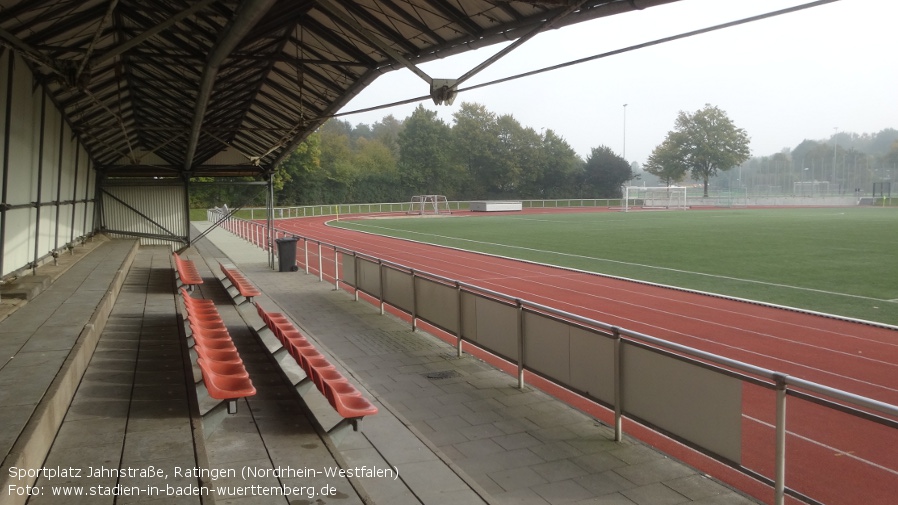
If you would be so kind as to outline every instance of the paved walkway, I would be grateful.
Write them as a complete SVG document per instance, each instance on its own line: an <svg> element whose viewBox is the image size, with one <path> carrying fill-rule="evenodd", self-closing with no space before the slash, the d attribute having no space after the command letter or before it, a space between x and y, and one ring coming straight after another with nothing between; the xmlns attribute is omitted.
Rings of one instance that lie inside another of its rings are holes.
<svg viewBox="0 0 898 505"><path fill-rule="evenodd" d="M615 444L609 428L537 390L516 388L515 379L470 356L456 357L454 348L391 317L308 274L272 272L265 253L224 231L216 230L185 253L197 263L206 281L193 295L215 300L259 392L238 404L238 414L228 415L205 394L192 350L184 345L179 296L174 293L168 247L141 247L134 255L131 241L110 241L60 276L52 286L0 322L0 348L10 357L0 370L1 438L7 450L4 466L45 472L33 482L42 495L27 498L0 490L0 503L200 503L481 504L750 504L754 501L631 439ZM287 313L381 410L361 422L361 430L336 441L324 434L339 419L314 388L301 398L292 384L304 375L270 335L251 330L262 325L251 304L235 305L219 281L218 261L235 265L264 293L257 300L269 310ZM92 292L105 292L118 281L109 265L130 264L121 289L81 380L72 384L59 431L22 430L23 423L45 417L36 406L43 396L63 396L54 385L56 370L79 349L78 329L102 304ZM46 439L46 460L27 460L18 449L32 439ZM80 497L53 495L52 487L94 494ZM329 475L340 468L355 474Z"/></svg>

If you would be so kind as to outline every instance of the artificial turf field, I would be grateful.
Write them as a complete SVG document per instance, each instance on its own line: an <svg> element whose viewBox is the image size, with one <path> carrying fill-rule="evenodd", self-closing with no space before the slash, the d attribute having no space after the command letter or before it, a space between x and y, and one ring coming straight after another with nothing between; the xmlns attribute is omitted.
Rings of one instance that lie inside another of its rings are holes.
<svg viewBox="0 0 898 505"><path fill-rule="evenodd" d="M898 208L838 208L742 209L671 211L545 213L502 214L465 214L442 218L353 219L340 221L337 226L373 233L658 283L884 323L898 326Z"/></svg>

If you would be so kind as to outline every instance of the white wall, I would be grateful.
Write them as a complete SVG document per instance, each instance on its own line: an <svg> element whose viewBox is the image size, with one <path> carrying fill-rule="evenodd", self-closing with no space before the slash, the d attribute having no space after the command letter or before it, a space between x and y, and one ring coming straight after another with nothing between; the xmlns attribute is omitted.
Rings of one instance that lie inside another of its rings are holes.
<svg viewBox="0 0 898 505"><path fill-rule="evenodd" d="M72 200L94 199L96 172L92 169L88 155L49 97L45 96L43 88L34 86L33 76L25 61L6 50L0 57L0 171L0 184L5 184L5 203L12 206L25 206L5 211L5 225L0 229L2 262L1 275L6 275L25 266L36 258L43 258L53 250L94 230L93 202L73 204ZM9 66L12 58L12 73ZM64 202L57 205L52 202Z"/></svg>

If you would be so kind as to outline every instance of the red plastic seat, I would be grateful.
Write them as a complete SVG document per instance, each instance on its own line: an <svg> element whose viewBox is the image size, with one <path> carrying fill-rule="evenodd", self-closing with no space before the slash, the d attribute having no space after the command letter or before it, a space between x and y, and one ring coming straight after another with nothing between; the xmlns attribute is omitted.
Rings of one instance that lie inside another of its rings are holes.
<svg viewBox="0 0 898 505"><path fill-rule="evenodd" d="M213 340L232 341L229 332L225 329L216 328L212 329L199 327L193 327L193 336L194 340L200 340L204 341Z"/></svg>
<svg viewBox="0 0 898 505"><path fill-rule="evenodd" d="M209 305L214 306L214 302L211 300L196 298L191 297L189 292L185 288L181 287L179 290L183 297L186 304L197 306L207 306Z"/></svg>
<svg viewBox="0 0 898 505"><path fill-rule="evenodd" d="M224 323L221 319L212 319L188 318L188 322L192 328L211 329L228 329Z"/></svg>
<svg viewBox="0 0 898 505"><path fill-rule="evenodd" d="M329 402L339 415L345 418L357 418L375 414L378 412L378 408L361 395L342 395L336 392L335 388L330 382L325 382L324 387L324 393Z"/></svg>
<svg viewBox="0 0 898 505"><path fill-rule="evenodd" d="M205 317L188 316L187 321L192 327L196 327L210 329L228 329L224 322L220 317L213 317L209 316Z"/></svg>
<svg viewBox="0 0 898 505"><path fill-rule="evenodd" d="M198 358L197 362L202 372L204 381L210 397L222 400L241 398L255 395L256 391L251 381L248 377L240 377L232 375L220 375L214 371L212 367L203 358Z"/></svg>
<svg viewBox="0 0 898 505"><path fill-rule="evenodd" d="M236 288L240 295L251 301L253 297L261 295L261 292L241 273L235 269L227 268L223 264L219 263L221 270L230 281L232 286Z"/></svg>
<svg viewBox="0 0 898 505"><path fill-rule="evenodd" d="M353 385L314 346L283 314L266 312L259 303L255 303L259 316L291 355L340 416L357 430L358 422L362 417L377 413L378 409Z"/></svg>
<svg viewBox="0 0 898 505"><path fill-rule="evenodd" d="M236 377L241 378L248 378L249 376L242 361L240 362L222 362L210 360L201 357L205 363L207 368L215 375Z"/></svg>
<svg viewBox="0 0 898 505"><path fill-rule="evenodd" d="M176 252L173 252L173 256L175 261L175 268L182 284L190 286L201 284L203 284L203 280L193 261L181 258Z"/></svg>
<svg viewBox="0 0 898 505"><path fill-rule="evenodd" d="M209 349L232 350L236 353L236 348L231 340L207 339L196 339L194 347Z"/></svg>
<svg viewBox="0 0 898 505"><path fill-rule="evenodd" d="M207 361L211 362L213 361L223 363L244 363L235 349L221 349L209 348L201 346L195 346L195 349L199 357L201 357Z"/></svg>
<svg viewBox="0 0 898 505"><path fill-rule="evenodd" d="M311 367L309 370L309 376L319 391L323 394L325 393L325 386L327 383L334 384L342 382L342 383L349 384L349 382L339 371L332 367Z"/></svg>
<svg viewBox="0 0 898 505"><path fill-rule="evenodd" d="M340 377L344 380L331 380L323 379L323 382L327 384L334 392L336 394L343 396L362 396L362 393L344 377Z"/></svg>

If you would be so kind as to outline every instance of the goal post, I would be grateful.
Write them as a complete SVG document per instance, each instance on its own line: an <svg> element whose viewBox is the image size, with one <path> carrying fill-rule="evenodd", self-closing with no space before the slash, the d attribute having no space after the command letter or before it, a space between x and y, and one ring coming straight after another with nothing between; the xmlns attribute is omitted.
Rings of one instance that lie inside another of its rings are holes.
<svg viewBox="0 0 898 505"><path fill-rule="evenodd" d="M622 210L626 212L633 209L651 209L684 210L688 209L687 202L687 187L671 186L657 187L635 186L623 186L623 193Z"/></svg>
<svg viewBox="0 0 898 505"><path fill-rule="evenodd" d="M430 215L451 214L449 207L448 201L444 195L416 195L411 197L409 208L407 212L408 215Z"/></svg>

